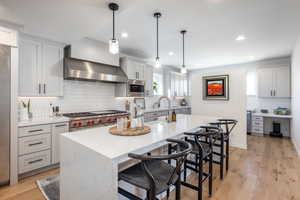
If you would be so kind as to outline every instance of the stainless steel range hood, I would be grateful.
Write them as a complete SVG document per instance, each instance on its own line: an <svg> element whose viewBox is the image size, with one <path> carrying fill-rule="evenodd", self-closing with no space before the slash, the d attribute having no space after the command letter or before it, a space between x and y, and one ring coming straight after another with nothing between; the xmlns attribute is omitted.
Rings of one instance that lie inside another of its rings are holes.
<svg viewBox="0 0 300 200"><path fill-rule="evenodd" d="M94 81L98 81L116 83L126 83L128 79L126 74L124 72L121 67L99 63L89 61L70 57L71 46L67 46L66 48L65 46L64 69L64 79L69 80L73 80Z"/></svg>

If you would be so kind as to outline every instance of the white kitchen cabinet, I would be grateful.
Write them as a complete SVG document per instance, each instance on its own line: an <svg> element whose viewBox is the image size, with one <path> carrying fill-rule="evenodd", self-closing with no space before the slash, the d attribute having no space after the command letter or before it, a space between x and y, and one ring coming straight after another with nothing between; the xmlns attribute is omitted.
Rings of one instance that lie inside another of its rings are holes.
<svg viewBox="0 0 300 200"><path fill-rule="evenodd" d="M50 164L51 158L51 154L50 150L47 150L43 151L37 152L30 154L24 155L19 157L18 162L18 173L21 174L31 171L51 165Z"/></svg>
<svg viewBox="0 0 300 200"><path fill-rule="evenodd" d="M121 58L120 63L122 68L128 77L128 79L139 80L145 80L144 73L145 64L131 59L126 57L122 57L124 58Z"/></svg>
<svg viewBox="0 0 300 200"><path fill-rule="evenodd" d="M149 65L146 65L144 69L145 86L145 95L148 96L153 96L153 67Z"/></svg>
<svg viewBox="0 0 300 200"><path fill-rule="evenodd" d="M69 122L62 122L60 123L48 124L28 126L18 128L18 160L19 174L25 173L41 168L51 166L56 167L58 162L59 164L60 145L59 147L60 139L60 135L63 133L69 132Z"/></svg>
<svg viewBox="0 0 300 200"><path fill-rule="evenodd" d="M61 123L59 124L53 124L52 127L52 164L55 164L60 162L60 144L60 135L69 131L69 128L68 123Z"/></svg>
<svg viewBox="0 0 300 200"><path fill-rule="evenodd" d="M48 43L44 43L43 48L43 79L42 79L44 83L43 88L44 95L49 96L63 96L63 50L62 46L56 44Z"/></svg>
<svg viewBox="0 0 300 200"><path fill-rule="evenodd" d="M63 96L63 46L62 44L36 38L29 36L24 36L21 37L19 44L19 54L20 58L19 63L19 96Z"/></svg>
<svg viewBox="0 0 300 200"><path fill-rule="evenodd" d="M290 68L288 67L278 67L274 68L263 68L258 70L258 97L282 98L286 98L291 97L290 88Z"/></svg>
<svg viewBox="0 0 300 200"><path fill-rule="evenodd" d="M41 60L41 50L42 46L40 42L37 42L33 40L28 39L24 40L25 39L20 39L19 44L19 96L36 96L40 95L41 89L40 82Z"/></svg>
<svg viewBox="0 0 300 200"><path fill-rule="evenodd" d="M274 80L275 78L274 85L275 89L274 94L275 97L291 97L291 90L290 69L287 67L281 67L277 69L276 69L274 73Z"/></svg>

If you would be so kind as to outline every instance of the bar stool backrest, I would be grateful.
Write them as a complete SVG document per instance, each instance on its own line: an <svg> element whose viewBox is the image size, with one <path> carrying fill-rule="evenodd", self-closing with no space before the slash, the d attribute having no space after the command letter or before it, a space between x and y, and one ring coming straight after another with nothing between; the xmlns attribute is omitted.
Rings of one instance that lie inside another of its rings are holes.
<svg viewBox="0 0 300 200"><path fill-rule="evenodd" d="M235 127L237 125L238 121L233 119L219 119L215 122L210 123L210 124L218 127L222 129L224 134L229 135L230 135L230 134Z"/></svg>
<svg viewBox="0 0 300 200"><path fill-rule="evenodd" d="M181 167L187 156L192 150L192 146L189 143L182 140L172 139L167 139L166 141L170 143L176 143L177 149L176 153L174 153L166 155L141 155L132 153L128 154L128 157L136 159L141 161L142 163L143 169L146 173L149 181L150 181L150 184L151 188L155 189L155 179L147 166L147 162L157 160L161 161L164 160L176 160L176 166L168 180L168 184L170 185L176 174L179 175L181 171Z"/></svg>
<svg viewBox="0 0 300 200"><path fill-rule="evenodd" d="M217 126L201 126L197 129L196 129L183 133L187 136L193 136L195 141L195 142L199 148L200 154L202 154L204 150L200 142L202 137L209 140L207 143L209 144L212 149L212 147L214 142L213 139L215 135L220 134L221 128Z"/></svg>

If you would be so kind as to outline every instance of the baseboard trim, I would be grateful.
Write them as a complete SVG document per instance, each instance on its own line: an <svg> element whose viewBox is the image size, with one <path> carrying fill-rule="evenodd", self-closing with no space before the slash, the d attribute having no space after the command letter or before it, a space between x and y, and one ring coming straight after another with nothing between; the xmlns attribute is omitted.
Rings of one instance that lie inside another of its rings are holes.
<svg viewBox="0 0 300 200"><path fill-rule="evenodd" d="M293 144L297 153L299 158L300 158L300 148L295 141L294 138L291 138Z"/></svg>

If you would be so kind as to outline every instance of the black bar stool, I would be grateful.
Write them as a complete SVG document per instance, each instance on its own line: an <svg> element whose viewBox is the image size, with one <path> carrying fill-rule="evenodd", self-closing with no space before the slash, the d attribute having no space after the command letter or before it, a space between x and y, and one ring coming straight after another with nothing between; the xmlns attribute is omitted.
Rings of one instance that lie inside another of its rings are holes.
<svg viewBox="0 0 300 200"><path fill-rule="evenodd" d="M213 146L219 148L220 150L219 152L215 151L213 151L213 155L215 155L219 157L220 158L218 162L218 160L214 160L213 162L220 165L220 179L223 179L224 175L224 159L226 159L226 172L228 171L229 167L229 148L230 134L236 125L238 121L233 119L218 119L218 121L210 123L210 125L216 126L222 130L219 134L213 138L220 142L215 142ZM225 148L225 154L224 151L224 146Z"/></svg>
<svg viewBox="0 0 300 200"><path fill-rule="evenodd" d="M182 185L198 191L198 200L202 200L203 184L208 178L209 184L209 196L213 195L212 194L213 164L213 143L214 143L213 139L215 135L219 133L220 129L214 126L202 126L197 129L183 133L187 136L192 136L193 139L186 137L185 141L189 142L192 146L192 150L191 154L195 156L195 160L194 161L187 158L184 163L184 179L181 183ZM198 184L197 186L187 183L186 179L187 173L187 169L191 170L198 173ZM208 162L209 166L208 172L204 172L203 169L204 164Z"/></svg>
<svg viewBox="0 0 300 200"><path fill-rule="evenodd" d="M167 142L176 143L176 152L169 155L152 155L148 154L146 155L128 154L129 157L136 159L141 161L141 162L119 173L119 180L122 180L135 186L143 189L147 191L147 200L157 200L156 196L166 191L173 185L176 187L176 200L180 200L180 194L181 178L180 180L181 167L185 160L187 156L192 150L191 145L187 142L181 140L171 139L167 139ZM142 199L119 187L118 189L119 193L128 198L132 200L140 200ZM166 162L164 161L171 160L176 160L176 168Z"/></svg>

